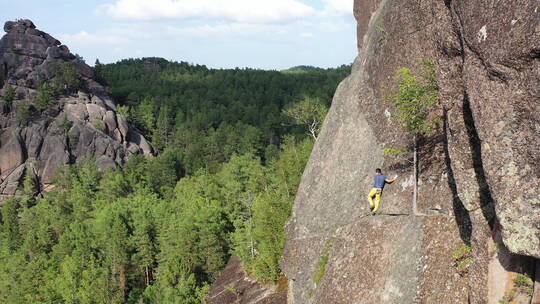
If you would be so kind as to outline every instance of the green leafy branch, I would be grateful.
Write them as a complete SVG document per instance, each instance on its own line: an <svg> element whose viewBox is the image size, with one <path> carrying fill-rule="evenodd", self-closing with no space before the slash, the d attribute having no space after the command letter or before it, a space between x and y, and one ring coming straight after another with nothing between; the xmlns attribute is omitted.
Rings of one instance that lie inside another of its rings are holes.
<svg viewBox="0 0 540 304"><path fill-rule="evenodd" d="M436 67L434 61L422 61L422 68L420 77L413 75L410 69L402 67L397 70L395 79L398 86L397 92L387 95L386 99L391 102L397 112L396 116L405 131L412 134L429 134L438 126L441 120L437 117L430 117L429 114L435 107L439 105L438 88L435 76Z"/></svg>
<svg viewBox="0 0 540 304"><path fill-rule="evenodd" d="M398 89L394 92L385 97L392 104L396 111L396 116L402 127L405 131L413 135L413 139L414 149L413 154L414 180L413 198L412 202L413 208L413 214L418 215L417 207L418 187L418 139L420 135L430 134L439 124L441 120L438 116L431 115L433 111L439 104L438 89L436 78L436 67L434 61L422 61L421 66L420 77L414 76L410 69L404 67L397 69L395 79ZM386 151L390 154L399 155L398 150L393 149Z"/></svg>

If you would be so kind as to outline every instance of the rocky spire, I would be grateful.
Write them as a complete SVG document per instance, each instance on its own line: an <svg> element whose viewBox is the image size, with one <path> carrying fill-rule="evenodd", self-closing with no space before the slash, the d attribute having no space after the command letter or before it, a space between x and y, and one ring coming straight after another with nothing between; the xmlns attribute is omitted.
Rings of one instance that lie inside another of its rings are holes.
<svg viewBox="0 0 540 304"><path fill-rule="evenodd" d="M93 70L78 56L71 53L68 47L50 35L37 29L32 20L7 21L4 26L5 34L0 41L0 196L15 195L24 174L31 174L42 187L47 187L51 182L58 168L66 164L82 162L90 157L94 157L101 168L121 165L129 155L141 153L147 155L154 154L151 146L139 132L128 124L125 118L115 112L115 104L103 86L95 80Z"/></svg>

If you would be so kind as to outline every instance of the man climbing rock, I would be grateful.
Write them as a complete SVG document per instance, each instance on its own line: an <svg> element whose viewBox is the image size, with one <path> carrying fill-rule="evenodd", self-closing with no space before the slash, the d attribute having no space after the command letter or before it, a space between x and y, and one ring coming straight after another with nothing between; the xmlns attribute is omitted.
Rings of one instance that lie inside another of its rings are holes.
<svg viewBox="0 0 540 304"><path fill-rule="evenodd" d="M372 214L376 214L379 208L380 200L382 193L384 187L386 183L393 183L396 179L389 179L384 175L382 173L381 169L377 167L376 172L374 179L374 184L372 189L368 195L368 199L370 207ZM375 198L375 202L373 202L373 198Z"/></svg>

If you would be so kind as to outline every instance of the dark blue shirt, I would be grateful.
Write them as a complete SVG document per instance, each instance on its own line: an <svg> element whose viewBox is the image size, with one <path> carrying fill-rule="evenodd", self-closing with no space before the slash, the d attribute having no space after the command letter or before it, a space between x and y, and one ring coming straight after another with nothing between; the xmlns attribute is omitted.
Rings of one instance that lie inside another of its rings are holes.
<svg viewBox="0 0 540 304"><path fill-rule="evenodd" d="M387 178L385 175L381 174L376 174L374 177L374 183L373 187L376 188L383 188L386 182L385 182Z"/></svg>

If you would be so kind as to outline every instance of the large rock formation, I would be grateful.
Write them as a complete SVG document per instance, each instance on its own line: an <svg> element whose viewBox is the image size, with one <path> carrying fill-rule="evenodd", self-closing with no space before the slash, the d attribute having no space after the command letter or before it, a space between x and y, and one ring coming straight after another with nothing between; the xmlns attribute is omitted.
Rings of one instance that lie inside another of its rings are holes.
<svg viewBox="0 0 540 304"><path fill-rule="evenodd" d="M6 34L0 41L0 116L0 198L17 193L21 179L24 174L31 174L44 187L51 183L58 168L66 164L82 162L90 157L94 157L98 166L103 168L119 165L131 154L137 153L152 154L151 146L138 131L129 126L125 118L115 112L115 105L104 88L94 80L94 71L57 40L46 33L39 31L30 20L20 20L15 22L7 22L4 27ZM52 85L56 85L56 91L51 92ZM8 97L14 88L14 96Z"/></svg>
<svg viewBox="0 0 540 304"><path fill-rule="evenodd" d="M289 303L496 303L511 289L513 272L534 273L534 258L540 258L540 167L539 162L540 108L540 7L536 1L447 0L443 1L411 0L356 0L355 10L358 26L360 54L354 63L352 75L341 83L303 176L290 220L287 226L288 236L282 266L289 280ZM411 148L412 136L401 131L393 109L384 98L395 86L394 76L398 67L407 67L417 74L424 59L437 64L437 78L441 107L433 113L443 120L435 134L420 139L419 210L423 216L411 215L413 169L409 162L383 153L384 148ZM382 203L383 216L378 217L359 217L369 211L365 197L371 186L373 171L378 167L391 176L397 176L397 182L386 187Z"/></svg>

